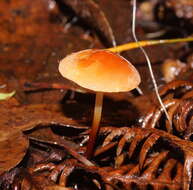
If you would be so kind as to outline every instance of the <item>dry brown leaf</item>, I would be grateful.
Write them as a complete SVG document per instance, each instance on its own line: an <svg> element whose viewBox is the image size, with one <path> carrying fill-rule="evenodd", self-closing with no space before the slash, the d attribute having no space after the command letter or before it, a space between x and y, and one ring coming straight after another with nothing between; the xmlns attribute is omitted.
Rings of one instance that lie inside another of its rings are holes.
<svg viewBox="0 0 193 190"><path fill-rule="evenodd" d="M105 40L109 43L108 44L112 46L114 44L115 40L112 29L104 13L96 3L92 0L76 1L78 0L61 0L63 3L71 7L72 9L76 14L86 20L84 21L91 25L98 31L100 32L100 35L104 38L105 36Z"/></svg>
<svg viewBox="0 0 193 190"><path fill-rule="evenodd" d="M114 165L114 169L103 176L107 179L113 180L111 179L117 180L123 185L125 189L133 189L132 183L133 184L140 189L144 189L148 186L157 189L162 189L167 187L169 189L183 189L185 190L192 189L192 178L193 156L193 142L182 140L175 136L160 130L154 129L129 128L127 127L121 128L105 127L101 129L102 136L104 139L97 151L98 153L95 159L107 164L105 170L110 166ZM108 150L107 146L114 143L114 146L109 146ZM109 157L109 152L111 152L111 156ZM99 157L99 151L101 154Z"/></svg>
<svg viewBox="0 0 193 190"><path fill-rule="evenodd" d="M20 131L14 130L13 128L9 127L2 127L1 125L0 130L0 175L5 172L8 171L17 165L22 160L25 155L29 145L29 142L26 136Z"/></svg>
<svg viewBox="0 0 193 190"><path fill-rule="evenodd" d="M4 101L0 104L1 108L0 111L0 115L4 115L0 119L0 124L1 126L6 128L11 127L17 128L20 130L28 130L39 125L47 125L56 124L67 127L73 127L71 126L77 127L78 125L76 122L69 118L65 117L60 109L59 105L52 104L48 105L44 104L28 105L11 105L9 101Z"/></svg>
<svg viewBox="0 0 193 190"><path fill-rule="evenodd" d="M5 101L0 102L0 115L4 117L0 117L0 175L4 172L9 170L17 165L23 158L27 150L29 143L26 136L21 131L29 130L37 126L41 125L61 124L59 125L69 127L72 125L77 127L76 122L75 122L69 118L66 118L62 113L59 108L59 106L53 105L19 105L17 101L13 98Z"/></svg>

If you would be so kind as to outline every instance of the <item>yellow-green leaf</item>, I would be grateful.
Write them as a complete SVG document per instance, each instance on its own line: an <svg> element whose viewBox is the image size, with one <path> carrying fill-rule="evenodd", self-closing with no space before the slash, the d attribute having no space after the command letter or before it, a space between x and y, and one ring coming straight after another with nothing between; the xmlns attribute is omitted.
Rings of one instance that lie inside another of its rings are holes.
<svg viewBox="0 0 193 190"><path fill-rule="evenodd" d="M0 100L4 100L9 98L15 95L15 91L13 91L9 93L0 93Z"/></svg>

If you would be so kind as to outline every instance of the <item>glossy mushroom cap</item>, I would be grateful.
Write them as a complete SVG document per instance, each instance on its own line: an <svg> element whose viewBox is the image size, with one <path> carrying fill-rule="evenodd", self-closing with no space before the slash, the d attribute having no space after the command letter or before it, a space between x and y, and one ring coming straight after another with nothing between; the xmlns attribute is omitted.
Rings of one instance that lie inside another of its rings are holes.
<svg viewBox="0 0 193 190"><path fill-rule="evenodd" d="M120 92L129 91L135 88L139 85L140 81L140 76L138 72L132 64L121 56L106 50L89 49L70 54L60 61L59 67L59 71L62 75L64 77L78 84L78 85L91 90L101 92Z"/></svg>

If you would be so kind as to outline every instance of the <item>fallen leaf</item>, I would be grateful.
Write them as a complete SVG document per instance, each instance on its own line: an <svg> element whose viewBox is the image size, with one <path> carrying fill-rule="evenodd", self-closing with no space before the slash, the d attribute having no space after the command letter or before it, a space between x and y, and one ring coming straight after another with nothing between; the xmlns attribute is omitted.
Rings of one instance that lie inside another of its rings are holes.
<svg viewBox="0 0 193 190"><path fill-rule="evenodd" d="M33 128L39 126L56 124L67 127L72 127L78 128L76 122L71 119L64 116L58 105L51 104L51 105L38 104L36 105L21 105L11 99L0 102L0 115L4 116L0 118L0 176L4 172L9 170L14 167L22 160L25 155L28 148L29 144L27 137L23 133L23 131L32 129ZM85 126L81 126L82 129Z"/></svg>
<svg viewBox="0 0 193 190"><path fill-rule="evenodd" d="M0 129L0 175L5 172L8 171L14 167L21 162L21 161L25 155L29 145L29 142L27 138L21 131L15 130L12 128L6 128L1 126Z"/></svg>
<svg viewBox="0 0 193 190"><path fill-rule="evenodd" d="M108 44L109 45L115 45L115 38L111 27L104 13L96 3L92 0L76 1L78 0L62 0L62 2L68 6L79 16L85 20L85 22L92 26L96 31L98 31L101 36L102 37L106 39L104 39Z"/></svg>
<svg viewBox="0 0 193 190"><path fill-rule="evenodd" d="M78 124L73 120L70 118L64 116L61 109L59 105L53 104L49 104L47 105L45 104L15 105L10 104L10 101L2 101L0 105L1 109L0 110L0 115L3 115L3 117L0 117L0 126L10 128L8 127L13 127L22 131L29 130L35 127L40 125L44 126L57 124L62 126L69 127L73 127L78 128Z"/></svg>
<svg viewBox="0 0 193 190"><path fill-rule="evenodd" d="M13 91L9 93L0 93L0 100L4 100L10 98L15 95L15 91Z"/></svg>

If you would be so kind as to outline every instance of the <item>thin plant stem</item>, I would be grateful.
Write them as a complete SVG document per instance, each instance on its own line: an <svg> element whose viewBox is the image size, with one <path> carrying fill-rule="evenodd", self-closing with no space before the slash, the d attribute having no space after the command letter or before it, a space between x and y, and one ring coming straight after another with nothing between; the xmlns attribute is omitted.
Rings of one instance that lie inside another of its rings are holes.
<svg viewBox="0 0 193 190"><path fill-rule="evenodd" d="M171 126L172 126L172 123L165 107L159 94L158 88L155 77L153 71L151 64L151 62L146 52L143 47L142 47L138 41L137 36L136 38L135 24L136 26L135 20L136 22L136 0L133 0L133 12L132 16L133 14L132 21L132 32L134 39L143 53L146 59L150 73L154 87L157 98L162 108L163 109L166 116Z"/></svg>
<svg viewBox="0 0 193 190"><path fill-rule="evenodd" d="M133 49L139 48L142 47L157 45L162 44L167 44L183 42L188 42L193 41L193 37L187 37L189 38L184 38L168 39L152 40L142 41L132 42L121 45L114 47L106 49L108 50L117 53L130 50Z"/></svg>

